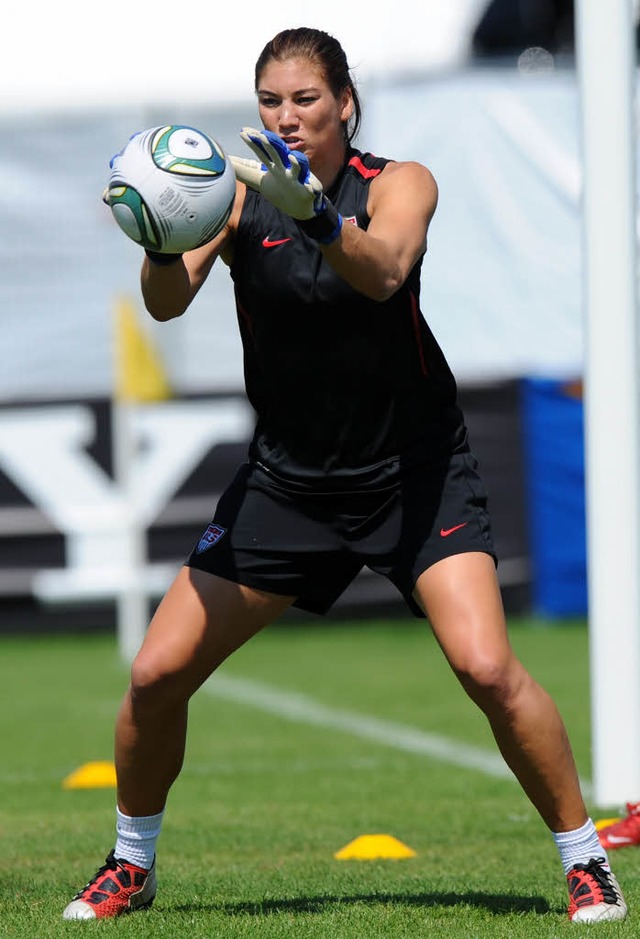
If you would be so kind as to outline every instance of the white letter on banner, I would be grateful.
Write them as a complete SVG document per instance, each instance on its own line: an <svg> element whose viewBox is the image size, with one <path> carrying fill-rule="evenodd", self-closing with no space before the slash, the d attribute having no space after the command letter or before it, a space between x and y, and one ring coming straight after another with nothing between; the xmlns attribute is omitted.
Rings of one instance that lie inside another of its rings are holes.
<svg viewBox="0 0 640 939"><path fill-rule="evenodd" d="M252 428L251 411L242 399L158 403L137 408L133 419L139 444L133 461L133 502L129 506L116 485L85 449L95 438L95 416L90 407L81 404L0 410L0 468L66 537L67 569L47 572L42 584L44 594L72 600L74 594L87 596L86 584L95 584L94 595L116 592L128 572L123 569L123 539L133 511L137 524L149 525L212 446L218 443L247 440Z"/></svg>

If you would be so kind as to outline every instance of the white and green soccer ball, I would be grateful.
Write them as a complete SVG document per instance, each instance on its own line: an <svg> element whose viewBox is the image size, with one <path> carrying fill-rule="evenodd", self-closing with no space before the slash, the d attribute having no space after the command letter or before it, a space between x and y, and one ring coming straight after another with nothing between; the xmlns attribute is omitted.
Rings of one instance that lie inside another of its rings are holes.
<svg viewBox="0 0 640 939"><path fill-rule="evenodd" d="M192 127L172 124L152 128L135 134L111 162L111 172L105 198L119 227L133 240L145 248L161 253L182 253L207 243L221 231L229 217L235 196L235 173L221 146L210 136Z"/></svg>

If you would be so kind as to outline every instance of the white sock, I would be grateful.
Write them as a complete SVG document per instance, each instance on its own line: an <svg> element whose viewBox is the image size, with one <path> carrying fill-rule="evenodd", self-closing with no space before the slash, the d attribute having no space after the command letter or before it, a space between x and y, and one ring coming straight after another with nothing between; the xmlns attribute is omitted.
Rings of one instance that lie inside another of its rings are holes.
<svg viewBox="0 0 640 939"><path fill-rule="evenodd" d="M137 817L130 817L121 813L118 807L116 807L117 818L116 823L117 838L114 853L116 858L125 860L142 868L148 870L152 867L156 851L156 841L160 833L164 811L156 815Z"/></svg>
<svg viewBox="0 0 640 939"><path fill-rule="evenodd" d="M552 833L555 842L558 849L565 874L569 872L575 864L586 864L593 858L604 858L604 868L610 870L607 852L600 843L593 821L589 818L581 828L568 832Z"/></svg>

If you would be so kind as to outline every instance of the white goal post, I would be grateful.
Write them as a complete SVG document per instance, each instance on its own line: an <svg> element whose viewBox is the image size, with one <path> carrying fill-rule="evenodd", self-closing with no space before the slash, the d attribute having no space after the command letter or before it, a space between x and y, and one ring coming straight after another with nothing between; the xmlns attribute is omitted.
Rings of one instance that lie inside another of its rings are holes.
<svg viewBox="0 0 640 939"><path fill-rule="evenodd" d="M592 740L593 801L602 808L640 799L640 414L638 385L639 339L637 308L635 58L634 0L576 0L576 45L582 114L584 294L586 336L585 355L585 434Z"/></svg>

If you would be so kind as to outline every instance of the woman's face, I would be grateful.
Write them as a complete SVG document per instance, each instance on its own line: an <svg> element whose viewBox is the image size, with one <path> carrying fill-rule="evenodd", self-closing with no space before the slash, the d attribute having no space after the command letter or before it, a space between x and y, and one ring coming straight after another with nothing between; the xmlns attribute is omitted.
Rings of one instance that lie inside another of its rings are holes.
<svg viewBox="0 0 640 939"><path fill-rule="evenodd" d="M345 147L344 124L351 114L353 105L350 90L343 92L339 100L335 98L321 71L315 64L304 58L296 58L283 61L270 60L261 74L257 89L259 112L264 128L278 134L292 151L303 151L313 167L321 165L337 155L341 157Z"/></svg>

